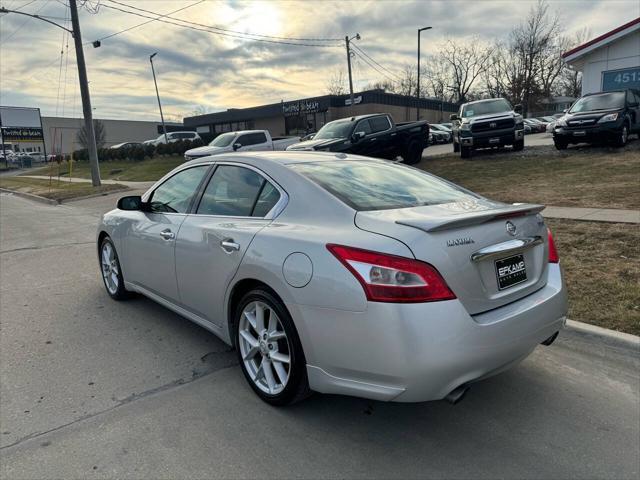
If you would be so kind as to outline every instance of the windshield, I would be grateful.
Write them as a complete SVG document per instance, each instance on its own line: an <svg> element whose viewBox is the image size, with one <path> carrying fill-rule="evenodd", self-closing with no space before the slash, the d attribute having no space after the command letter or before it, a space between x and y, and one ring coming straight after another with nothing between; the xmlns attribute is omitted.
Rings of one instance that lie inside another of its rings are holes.
<svg viewBox="0 0 640 480"><path fill-rule="evenodd" d="M462 115L463 118L468 118L481 115L491 114L512 111L512 106L504 99L496 99L493 100L474 103L463 106Z"/></svg>
<svg viewBox="0 0 640 480"><path fill-rule="evenodd" d="M398 164L356 161L330 161L332 162L294 164L290 167L316 183L343 202L358 211L381 210L440 204L468 200L477 197L425 172Z"/></svg>
<svg viewBox="0 0 640 480"><path fill-rule="evenodd" d="M236 134L234 133L226 133L220 135L214 139L214 140L209 143L209 146L220 147L225 147L231 144L231 143L236 136Z"/></svg>
<svg viewBox="0 0 640 480"><path fill-rule="evenodd" d="M619 109L624 107L625 97L625 92L612 92L603 94L584 97L575 102L569 111L569 113L603 110Z"/></svg>
<svg viewBox="0 0 640 480"><path fill-rule="evenodd" d="M315 136L313 140L320 139L347 138L352 127L353 123L351 120L339 120L330 122L321 128Z"/></svg>

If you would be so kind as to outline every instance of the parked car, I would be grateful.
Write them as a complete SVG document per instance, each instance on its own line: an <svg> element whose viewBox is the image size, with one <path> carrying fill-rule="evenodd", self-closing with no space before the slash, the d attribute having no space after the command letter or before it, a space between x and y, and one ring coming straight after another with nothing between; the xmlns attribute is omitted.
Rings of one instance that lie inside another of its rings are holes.
<svg viewBox="0 0 640 480"><path fill-rule="evenodd" d="M449 143L451 137L451 133L433 128L433 125L429 125L430 127L430 144L442 144Z"/></svg>
<svg viewBox="0 0 640 480"><path fill-rule="evenodd" d="M143 143L139 142L125 142L123 143L119 143L108 148L113 149L127 149L139 147L143 146Z"/></svg>
<svg viewBox="0 0 640 480"><path fill-rule="evenodd" d="M460 152L461 158L468 158L472 156L473 151L479 148L487 148L511 145L515 151L523 150L524 146L524 124L522 114L522 108L519 104L514 107L504 98L482 100L461 104L458 114L452 114L450 118L453 124L453 152Z"/></svg>
<svg viewBox="0 0 640 480"><path fill-rule="evenodd" d="M555 245L540 213L544 206L494 202L423 171L397 163L339 153L299 152L248 152L207 157L185 163L166 175L142 196L121 197L117 208L104 215L97 231L97 254L106 292L115 300L125 299L131 291L141 293L209 330L236 349L240 366L249 385L259 397L270 404L283 405L303 399L313 391L390 401L413 402L442 399L458 402L472 382L499 373L527 357L539 344L550 345L566 322L567 296Z"/></svg>
<svg viewBox="0 0 640 480"><path fill-rule="evenodd" d="M426 121L409 122L396 124L391 116L387 114L372 114L351 117L333 121L326 124L317 132L313 139L287 147L287 151L327 151L358 154L377 158L394 159L399 156L408 164L414 164L420 161L424 148L428 145L430 130Z"/></svg>
<svg viewBox="0 0 640 480"><path fill-rule="evenodd" d="M554 144L558 150L566 149L569 144L586 143L609 142L621 147L627 144L629 134L640 133L640 90L628 89L590 94L583 96L575 102L563 117L557 120L553 132Z"/></svg>
<svg viewBox="0 0 640 480"><path fill-rule="evenodd" d="M450 143L452 140L452 130L439 124L430 124L430 131L438 134L437 143Z"/></svg>
<svg viewBox="0 0 640 480"><path fill-rule="evenodd" d="M545 131L546 127L540 122L535 120L536 119L526 118L528 119L524 119L524 123L530 127L532 133L540 133L544 131Z"/></svg>
<svg viewBox="0 0 640 480"><path fill-rule="evenodd" d="M193 141L202 139L197 133L192 131L181 131L177 132L170 132L166 134L166 139L163 133L154 140L144 142L145 144L149 143L156 146L161 144L172 143L182 140Z"/></svg>
<svg viewBox="0 0 640 480"><path fill-rule="evenodd" d="M201 157L235 151L273 151L284 150L289 146L299 142L300 138L295 136L275 137L271 137L269 130L244 130L233 132L223 133L217 137L206 146L191 149L185 152L185 159L190 160Z"/></svg>

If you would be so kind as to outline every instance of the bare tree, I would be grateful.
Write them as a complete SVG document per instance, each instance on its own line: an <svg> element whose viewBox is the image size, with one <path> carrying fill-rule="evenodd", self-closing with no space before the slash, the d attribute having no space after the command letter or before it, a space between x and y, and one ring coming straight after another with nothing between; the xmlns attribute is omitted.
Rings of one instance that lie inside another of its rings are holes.
<svg viewBox="0 0 640 480"><path fill-rule="evenodd" d="M421 83L421 96L431 96L446 101L455 101L452 97L453 83L448 62L444 59L442 55L432 55L427 57L425 62L426 66L421 71L421 75L424 80Z"/></svg>
<svg viewBox="0 0 640 480"><path fill-rule="evenodd" d="M440 47L440 56L448 71L450 76L450 87L454 100L458 102L465 102L471 90L488 67L488 62L491 57L493 51L493 47L484 45L477 37L467 41L462 40L450 39L446 40Z"/></svg>
<svg viewBox="0 0 640 480"><path fill-rule="evenodd" d="M99 120L93 120L95 137L96 143L97 148L103 148L106 142L106 130L103 122ZM84 122L82 126L78 131L76 137L77 142L81 145L84 150L88 148L87 134Z"/></svg>
<svg viewBox="0 0 640 480"><path fill-rule="evenodd" d="M346 80L344 70L340 69L341 70L334 71L325 84L325 88L328 94L333 95L342 95L347 93L346 84Z"/></svg>
<svg viewBox="0 0 640 480"><path fill-rule="evenodd" d="M564 63L563 68L559 76L556 88L556 93L562 95L576 98L581 95L582 87L582 77L581 72L574 70ZM571 39L569 39L566 46L568 50L584 43L592 36L589 29L585 27L577 32Z"/></svg>

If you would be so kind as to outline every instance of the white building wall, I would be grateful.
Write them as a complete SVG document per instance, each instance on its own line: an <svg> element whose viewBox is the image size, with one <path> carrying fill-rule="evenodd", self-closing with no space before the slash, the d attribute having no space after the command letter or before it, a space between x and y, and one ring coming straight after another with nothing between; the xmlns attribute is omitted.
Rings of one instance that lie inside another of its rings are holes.
<svg viewBox="0 0 640 480"><path fill-rule="evenodd" d="M582 86L582 94L592 93L601 91L602 85L602 72L606 71L640 66L640 30L586 54L576 64L576 69L583 71Z"/></svg>

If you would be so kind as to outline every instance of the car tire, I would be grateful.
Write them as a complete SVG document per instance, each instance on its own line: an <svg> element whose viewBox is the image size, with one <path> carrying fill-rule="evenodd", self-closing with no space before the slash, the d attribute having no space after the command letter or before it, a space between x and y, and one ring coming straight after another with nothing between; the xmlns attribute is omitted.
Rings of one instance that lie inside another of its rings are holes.
<svg viewBox="0 0 640 480"><path fill-rule="evenodd" d="M568 145L568 142L562 140L556 139L554 139L554 144L556 149L559 150L563 150L567 149Z"/></svg>
<svg viewBox="0 0 640 480"><path fill-rule="evenodd" d="M244 295L235 309L234 324L234 335L238 359L245 378L253 390L262 400L271 405L278 406L289 405L303 400L312 394L308 382L305 358L301 343L292 319L285 306L272 292L265 288L257 288Z"/></svg>
<svg viewBox="0 0 640 480"><path fill-rule="evenodd" d="M524 140L518 140L520 141L515 141L513 145L513 151L522 151L524 148Z"/></svg>
<svg viewBox="0 0 640 480"><path fill-rule="evenodd" d="M404 163L409 165L413 165L419 163L422 157L422 150L418 142L414 141L415 142L411 142L407 148L406 153L403 157Z"/></svg>
<svg viewBox="0 0 640 480"><path fill-rule="evenodd" d="M100 245L99 255L100 269L104 285L107 292L111 298L118 301L130 298L132 294L125 289L123 276L119 261L118 255L114 245L110 237L105 236Z"/></svg>
<svg viewBox="0 0 640 480"><path fill-rule="evenodd" d="M629 128L627 123L625 122L622 127L618 133L618 135L615 141L615 146L618 147L622 147L626 146L627 142L628 142Z"/></svg>
<svg viewBox="0 0 640 480"><path fill-rule="evenodd" d="M460 144L455 141L453 141L453 152L455 153L459 153L460 149Z"/></svg>
<svg viewBox="0 0 640 480"><path fill-rule="evenodd" d="M472 147L464 146L460 146L460 157L464 159L467 159L472 157Z"/></svg>

